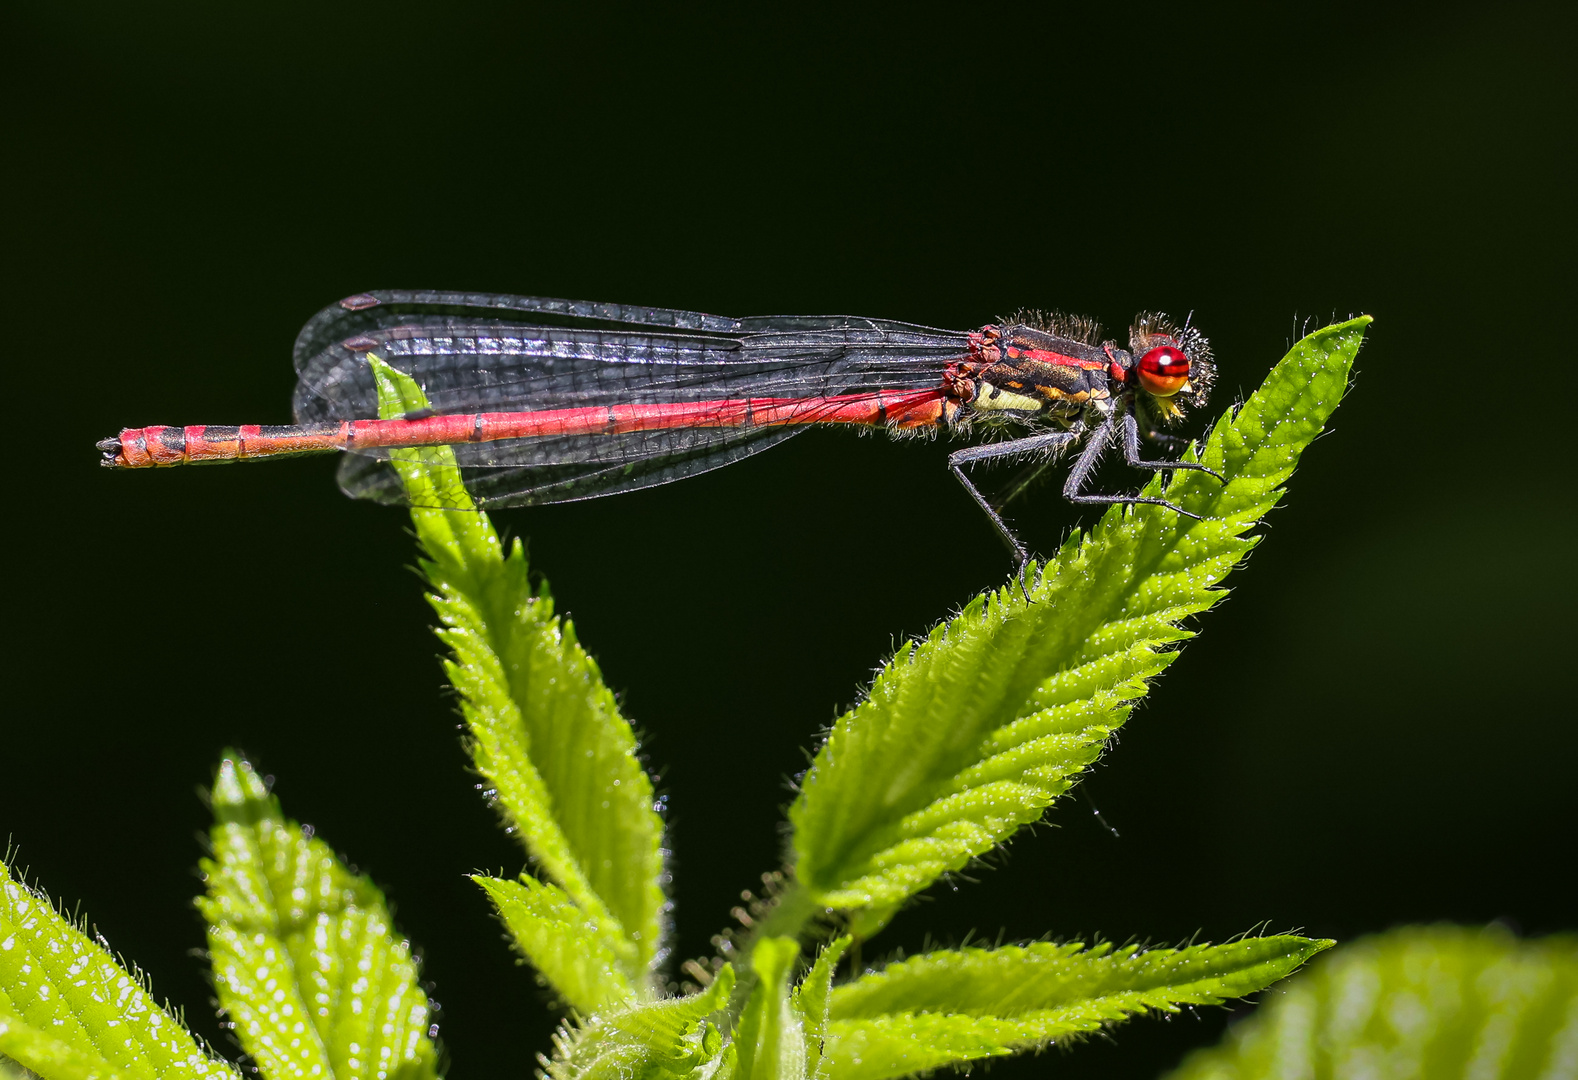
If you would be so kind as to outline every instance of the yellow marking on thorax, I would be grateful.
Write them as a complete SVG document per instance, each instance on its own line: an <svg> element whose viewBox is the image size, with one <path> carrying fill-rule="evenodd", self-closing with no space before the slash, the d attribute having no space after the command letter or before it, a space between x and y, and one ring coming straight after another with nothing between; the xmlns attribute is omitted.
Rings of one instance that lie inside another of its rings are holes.
<svg viewBox="0 0 1578 1080"><path fill-rule="evenodd" d="M1036 412L1041 411L1047 403L1041 399L1001 389L982 380L978 394L969 404L978 409Z"/></svg>
<svg viewBox="0 0 1578 1080"><path fill-rule="evenodd" d="M1083 403L1089 400L1104 398L1108 395L1105 391L1094 392L1083 390L1071 393L1057 387L1037 385L1037 387L1049 400L1076 403Z"/></svg>

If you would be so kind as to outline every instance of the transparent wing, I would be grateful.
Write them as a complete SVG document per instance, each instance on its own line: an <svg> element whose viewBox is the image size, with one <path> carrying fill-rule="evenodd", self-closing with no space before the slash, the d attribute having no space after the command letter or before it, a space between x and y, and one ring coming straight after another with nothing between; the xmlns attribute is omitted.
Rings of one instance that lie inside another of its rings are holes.
<svg viewBox="0 0 1578 1080"><path fill-rule="evenodd" d="M464 484L478 507L485 509L539 505L584 499L660 485L727 465L765 449L803 431L803 427L692 430L684 433L669 431L638 432L604 437L604 452L554 464L501 467L461 467ZM387 460L356 454L346 454L338 470L339 486L350 496L389 505L410 505L402 484ZM516 449L505 446L506 455Z"/></svg>
<svg viewBox="0 0 1578 1080"><path fill-rule="evenodd" d="M376 389L367 358L376 356L418 381L437 414L519 413L625 405L671 405L766 399L792 402L797 424L817 423L817 398L937 387L947 364L968 355L968 335L907 324L851 317L768 317L737 319L671 310L535 298L471 294L386 292L350 298L320 313L298 337L295 412L299 424L376 418ZM473 496L484 505L509 506L565 501L664 483L729 463L787 438L801 427L754 427L677 426L623 433L596 432L453 445ZM401 503L405 496L381 449L368 449L341 465L341 484L352 496ZM521 322L524 317L552 318L569 326Z"/></svg>
<svg viewBox="0 0 1578 1080"><path fill-rule="evenodd" d="M958 338L864 330L827 330L756 334L730 339L506 325L399 326L375 330L329 346L302 365L293 404L299 423L376 417L376 390L367 358L373 354L417 380L438 413L522 411L616 404L660 404L746 397L812 397L880 390L920 389L939 384L946 364L969 355L961 334Z"/></svg>
<svg viewBox="0 0 1578 1080"><path fill-rule="evenodd" d="M434 290L377 290L346 298L321 310L302 327L292 351L298 372L323 350L343 340L396 325L439 325L492 322L590 328L649 327L654 329L736 337L742 334L847 329L888 330L899 332L949 333L914 324L854 316L767 316L736 318L674 309L566 299Z"/></svg>

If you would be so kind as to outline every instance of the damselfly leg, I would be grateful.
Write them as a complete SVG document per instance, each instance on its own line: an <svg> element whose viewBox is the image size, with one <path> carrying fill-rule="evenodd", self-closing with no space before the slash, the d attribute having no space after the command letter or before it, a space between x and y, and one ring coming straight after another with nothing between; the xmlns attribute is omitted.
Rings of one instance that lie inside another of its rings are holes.
<svg viewBox="0 0 1578 1080"><path fill-rule="evenodd" d="M997 507L984 497L960 466L970 463L1035 453L1045 454L1049 460L1061 449L1079 438L1079 432L1063 431L1022 438L1005 442L971 447L956 451L949 455L948 462L951 471L987 516L1015 559L1016 571L1021 587L1025 591L1024 575L1029 559L1028 550L1004 520Z"/></svg>
<svg viewBox="0 0 1578 1080"><path fill-rule="evenodd" d="M1029 559L1028 551L1001 515L1000 506L1023 491L1059 451L1083 438L1087 440L1070 471L1062 490L1066 499L1077 504L1157 504L1196 521L1203 518L1163 498L1139 495L1090 495L1083 491L1107 446L1116 438L1122 447L1126 465L1156 471L1181 469L1203 472L1225 483L1223 476L1203 464L1173 460L1149 461L1141 457L1139 424L1132 413L1106 417L1087 433L1079 430L1056 432L963 449L948 455L949 468L986 515L1014 557L1022 591L1025 587L1024 575ZM995 504L984 496L963 470L963 465L1031 454L1044 455L1047 461L1019 477L1004 498Z"/></svg>
<svg viewBox="0 0 1578 1080"><path fill-rule="evenodd" d="M1140 458L1138 424L1130 413L1118 417L1109 416L1092 431L1089 440L1072 467L1063 489L1064 496L1071 502L1090 505L1145 504L1158 505L1195 520L1204 520L1198 515L1190 512L1163 498L1138 495L1104 495L1086 494L1082 491L1107 445L1117 436L1122 446L1126 463L1132 467L1156 470L1181 469L1203 471L1224 482L1220 475L1201 464L1172 461L1146 461Z"/></svg>
<svg viewBox="0 0 1578 1080"><path fill-rule="evenodd" d="M1140 459L1140 435L1137 421L1132 414L1125 414L1119 422L1122 429L1121 435L1126 464L1132 467L1149 469L1154 471L1173 470L1200 471L1213 477L1222 483L1226 482L1223 476L1203 464L1173 460L1149 461ZM1168 437L1171 442L1184 442L1184 440L1175 440Z"/></svg>

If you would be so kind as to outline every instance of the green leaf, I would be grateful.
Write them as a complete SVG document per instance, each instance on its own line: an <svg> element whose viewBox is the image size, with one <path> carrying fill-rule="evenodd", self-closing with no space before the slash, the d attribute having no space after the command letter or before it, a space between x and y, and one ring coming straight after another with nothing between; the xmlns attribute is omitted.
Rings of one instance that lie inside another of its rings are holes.
<svg viewBox="0 0 1578 1080"><path fill-rule="evenodd" d="M393 451L391 457L406 486L418 537L428 557L422 562L440 624L439 636L452 651L445 670L459 694L474 764L487 781L489 795L540 868L582 912L577 922L600 940L598 951L616 956L619 979L643 998L656 994L653 967L662 959L667 906L661 820L654 808L652 785L636 755L636 740L593 661L577 643L571 622L557 618L546 584L532 589L523 547L517 542L506 552L486 515L474 511L449 447ZM411 379L373 358L384 418L426 407L426 397ZM585 999L590 985L564 986L539 967L567 1002ZM524 940L520 946L536 963L537 955Z"/></svg>
<svg viewBox="0 0 1578 1080"><path fill-rule="evenodd" d="M474 879L489 895L521 951L571 1007L586 1015L604 1006L636 996L605 931L561 889L523 874L519 882L473 875Z"/></svg>
<svg viewBox="0 0 1578 1080"><path fill-rule="evenodd" d="M750 959L756 979L735 1030L734 1043L738 1053L738 1075L741 1080L804 1080L807 1074L806 1036L799 1011L792 1004L788 983L800 952L797 940L786 937L763 937L755 943Z"/></svg>
<svg viewBox="0 0 1578 1080"><path fill-rule="evenodd" d="M811 969L793 992L792 1001L804 1027L808 1076L817 1077L824 1075L821 1065L827 1031L828 1005L832 981L838 963L852 941L852 936L845 935L830 942L819 954Z"/></svg>
<svg viewBox="0 0 1578 1080"><path fill-rule="evenodd" d="M35 1075L46 1076L51 1080L110 1080L123 1074L97 1053L78 1049L22 1021L0 1008L0 1046L33 1065L35 1071L26 1071L11 1056L0 1056L0 1077L21 1079Z"/></svg>
<svg viewBox="0 0 1578 1080"><path fill-rule="evenodd" d="M725 964L707 989L692 996L613 1008L588 1020L583 1026L565 1026L555 1038L555 1054L545 1071L550 1080L728 1080L734 1074L734 1046L725 1046L720 1030L706 1018L725 1008L734 986L734 969Z"/></svg>
<svg viewBox="0 0 1578 1080"><path fill-rule="evenodd" d="M32 1072L4 1054L0 1054L0 1080L33 1080L38 1074ZM73 1078L88 1075L79 1071L72 1073Z"/></svg>
<svg viewBox="0 0 1578 1080"><path fill-rule="evenodd" d="M897 963L832 991L824 1068L833 1080L880 1080L1036 1048L1153 1010L1172 1012L1182 1005L1214 1004L1257 991L1283 977L1332 942L1280 936L1241 940L1227 945L1145 950L1133 945L1114 951L1110 945L1052 944L937 952Z"/></svg>
<svg viewBox="0 0 1578 1080"><path fill-rule="evenodd" d="M859 937L874 933L907 898L994 847L1041 814L1094 759L1191 632L1179 624L1226 595L1217 585L1259 540L1246 534L1275 504L1303 449L1314 440L1340 399L1368 317L1321 329L1298 342L1238 413L1221 416L1200 458L1226 477L1226 485L1196 472L1175 472L1164 495L1205 520L1194 521L1157 506L1113 507L1087 537L1075 532L1031 584L1028 604L1015 585L975 601L920 642L904 646L879 674L865 700L838 720L807 775L791 812L798 883L822 906L858 913L851 926ZM1158 475L1145 493L1163 493Z"/></svg>
<svg viewBox="0 0 1578 1080"><path fill-rule="evenodd" d="M175 1016L155 1003L142 976L123 967L106 949L54 909L46 898L23 884L7 862L0 883L0 1055L50 1080L237 1080L235 1068L207 1053Z"/></svg>
<svg viewBox="0 0 1578 1080"><path fill-rule="evenodd" d="M1476 930L1444 926L1401 929L1344 945L1289 983L1286 990L1232 1029L1219 1047L1194 1053L1168 1080L1269 1080L1274 1077L1372 1077L1377 1079L1418 1077L1549 1078L1578 1076L1578 937L1568 935L1521 942L1502 929Z"/></svg>
<svg viewBox="0 0 1578 1080"><path fill-rule="evenodd" d="M227 751L218 770L211 798L215 821L211 835L213 857L201 862L207 893L196 904L208 924L209 953L220 1006L232 1022L243 1047L270 1080L301 1078L348 1080L422 1080L436 1076L436 1052L428 1033L432 1009L418 982L409 942L396 937L382 896L369 880L350 873L327 846L287 819L247 760Z"/></svg>

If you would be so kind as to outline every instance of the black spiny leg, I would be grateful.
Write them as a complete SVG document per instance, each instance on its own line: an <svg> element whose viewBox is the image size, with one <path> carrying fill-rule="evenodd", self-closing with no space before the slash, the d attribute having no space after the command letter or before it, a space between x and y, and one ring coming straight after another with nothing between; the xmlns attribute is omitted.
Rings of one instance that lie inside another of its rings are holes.
<svg viewBox="0 0 1578 1080"><path fill-rule="evenodd" d="M1201 471L1210 475L1225 484L1225 479L1218 473L1203 464L1179 461L1149 461L1141 460L1138 422L1132 414L1126 414L1121 418L1122 432L1122 442L1126 463L1132 467L1149 469L1157 471L1175 469ZM1180 442L1171 436L1165 436L1170 442Z"/></svg>
<svg viewBox="0 0 1578 1080"><path fill-rule="evenodd" d="M1162 498L1137 495L1119 495L1115 496L1082 494L1081 489L1088 480L1102 453L1115 434L1116 418L1109 417L1092 431L1089 441L1076 460L1064 485L1063 492L1068 500L1075 503L1105 505L1142 503L1162 506L1195 520L1202 520L1199 515L1193 514ZM1147 463L1138 460L1138 431L1132 417L1126 414L1121 419L1126 422L1123 438L1126 459L1130 464L1163 468L1181 467L1179 462ZM1128 447L1132 437L1134 447L1132 457ZM1203 466L1185 466L1204 469Z"/></svg>
<svg viewBox="0 0 1578 1080"><path fill-rule="evenodd" d="M950 454L948 460L951 471L987 516L1015 559L1017 576L1027 602L1029 598L1024 577L1029 559L1028 551L1004 520L999 512L981 493L960 467L966 464L1041 451L1051 453L1080 437L1077 432L1056 432L1009 441L966 448Z"/></svg>

